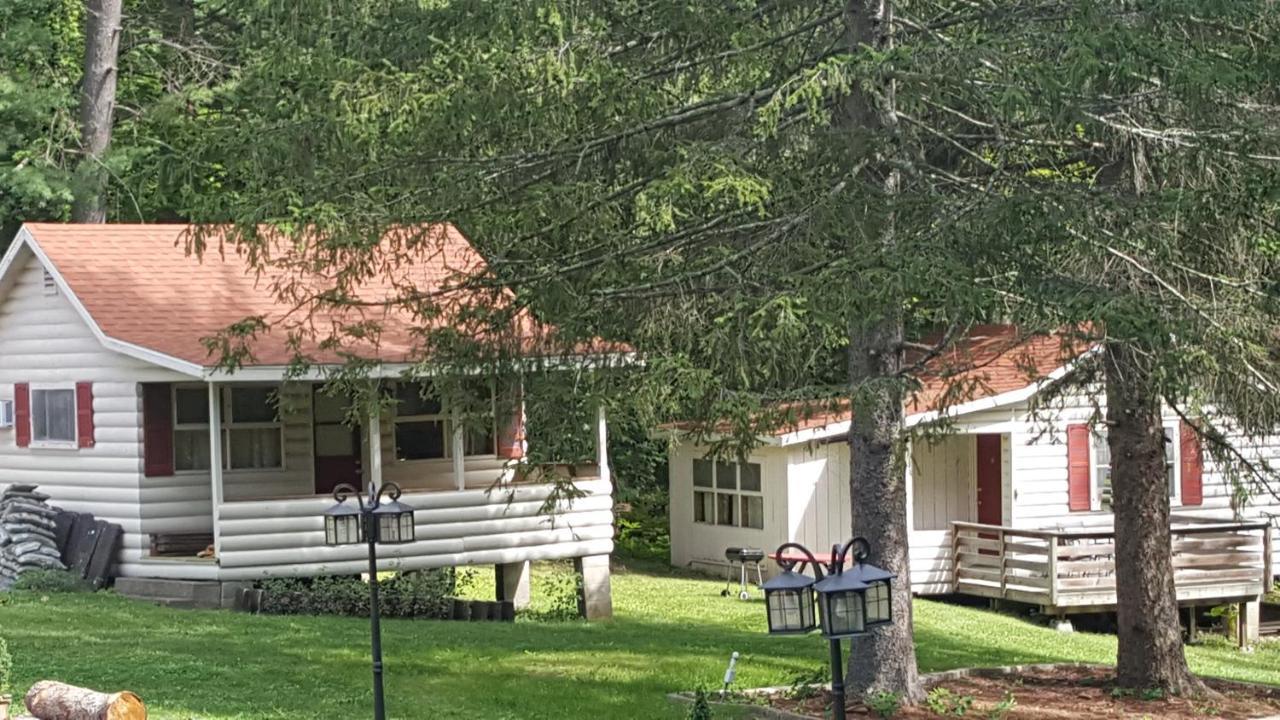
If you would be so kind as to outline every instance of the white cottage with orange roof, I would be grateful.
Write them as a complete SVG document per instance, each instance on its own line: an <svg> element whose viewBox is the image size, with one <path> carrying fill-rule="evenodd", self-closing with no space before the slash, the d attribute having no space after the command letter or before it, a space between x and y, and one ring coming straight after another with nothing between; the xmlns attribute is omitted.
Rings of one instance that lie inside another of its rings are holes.
<svg viewBox="0 0 1280 720"><path fill-rule="evenodd" d="M918 595L961 593L1030 603L1056 615L1108 608L1115 604L1114 546L1106 437L1091 422L1104 398L1077 393L1035 406L1046 388L1068 374L1084 349L1053 337L1021 338L1011 326L977 327L959 349L961 373L950 373L947 382L929 376L908 408L907 426L938 420L941 407L951 421L945 436L912 444L907 469L911 583ZM707 446L675 442L669 456L671 563L723 572L728 548L746 546L770 552L786 541L800 542L818 553L846 540L851 532L847 411L815 415L766 438L744 463L707 460ZM1280 507L1271 497L1257 497L1237 513L1231 506L1232 487L1225 475L1201 449L1199 437L1172 409L1165 409L1167 456L1179 599L1188 606L1257 599L1280 567L1280 545L1270 524ZM1280 437L1263 443L1240 443L1241 453L1280 469ZM947 387L964 386L963 398L946 399Z"/></svg>
<svg viewBox="0 0 1280 720"><path fill-rule="evenodd" d="M290 291L275 269L252 271L243 255L213 245L200 257L186 251L189 227L181 225L71 225L34 223L23 226L0 263L0 401L11 403L11 425L0 428L0 485L37 483L56 505L118 523L125 530L116 570L120 577L217 584L271 577L358 573L366 568L363 547L326 547L321 516L336 485L396 482L417 514L417 542L385 548L382 563L387 570L494 564L507 596L527 596L529 561L576 558L584 575L589 615L608 613L608 556L612 549L613 513L603 412L597 424L598 462L574 480L584 496L543 511L554 485L516 481L525 446L521 404L497 402L489 431L465 431L404 372L419 358L414 317L374 308L381 331L376 345L348 350L376 362L375 371L399 401L392 411L370 415L354 428L348 421L348 402L319 392L326 373L343 360L317 334L308 336L266 331L253 339L252 352L233 372L221 367L205 340L248 317L263 317L270 326L287 312L281 297ZM359 289L369 297L386 299L403 289L449 293L452 279L483 271L484 261L456 229L442 224L417 235L412 247ZM364 320L333 312L306 321L334 326ZM314 362L301 377L289 365L300 353ZM197 558L189 546L206 542L213 551Z"/></svg>

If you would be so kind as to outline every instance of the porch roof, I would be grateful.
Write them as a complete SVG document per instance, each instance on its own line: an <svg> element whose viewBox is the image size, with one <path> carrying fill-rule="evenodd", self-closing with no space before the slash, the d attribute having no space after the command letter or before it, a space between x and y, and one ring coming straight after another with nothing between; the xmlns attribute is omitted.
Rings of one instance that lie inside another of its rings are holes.
<svg viewBox="0 0 1280 720"><path fill-rule="evenodd" d="M245 248L231 243L222 229L202 227L203 253L192 252L195 226L180 224L73 224L31 223L24 225L6 259L5 271L19 245L32 249L108 347L188 374L202 375L219 366L223 350L211 350L211 340L235 325L262 324L245 342L244 367L284 367L300 358L319 365L342 363L347 355L394 364L423 360L423 329L453 327L480 339L493 330L476 321L465 327L469 309L501 307L513 294L489 280L487 263L456 227L447 223L398 227L387 232L372 253L328 246L321 237L291 238L267 227L259 228L261 262L254 262ZM549 351L554 330L522 311L498 340L527 354ZM571 347L569 355L626 351L620 346L598 341ZM355 279L339 277L332 268L358 266ZM331 297L343 285L339 302L315 303L318 297Z"/></svg>

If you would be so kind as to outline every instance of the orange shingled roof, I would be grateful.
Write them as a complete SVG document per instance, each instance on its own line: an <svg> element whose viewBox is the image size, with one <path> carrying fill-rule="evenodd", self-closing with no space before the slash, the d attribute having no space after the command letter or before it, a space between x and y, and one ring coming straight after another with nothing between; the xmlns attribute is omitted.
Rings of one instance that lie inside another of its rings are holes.
<svg viewBox="0 0 1280 720"><path fill-rule="evenodd" d="M268 328L247 344L253 357L245 365L286 366L298 353L317 363L341 363L343 358L324 342L360 322L378 326L377 339L343 339L342 352L387 362L420 361L420 328L447 324L450 312L429 320L390 300L412 293L435 293L439 305L449 303L452 294L457 305L502 302L508 291L458 290L459 282L488 272L484 259L453 225L425 225L388 232L377 252L344 256L351 261L368 261L368 272L351 293L360 305L311 312L302 299L334 285L329 268L304 262L315 255L296 252L288 239L263 229L271 262L255 269L243 249L226 242L216 229L209 234L201 258L189 252L191 225L71 224L31 223L24 225L105 335L201 366L218 365L202 341L251 316L264 318ZM518 335L532 337L547 329L523 314ZM592 350L620 349L593 342Z"/></svg>
<svg viewBox="0 0 1280 720"><path fill-rule="evenodd" d="M909 415L934 412L965 403L989 398L1023 389L1042 381L1086 352L1091 343L1079 338L1058 333L1027 336L1012 325L983 325L972 328L968 335L939 355L928 360L917 377L921 386L907 401L905 411ZM801 418L776 432L779 436L795 431L820 428L835 423L850 421L852 415L846 408L838 411L819 411Z"/></svg>

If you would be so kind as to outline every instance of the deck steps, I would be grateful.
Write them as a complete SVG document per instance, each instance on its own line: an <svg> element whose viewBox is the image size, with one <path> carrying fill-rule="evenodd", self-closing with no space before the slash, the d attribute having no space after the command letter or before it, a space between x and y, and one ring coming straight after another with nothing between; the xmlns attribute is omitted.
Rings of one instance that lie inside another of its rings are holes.
<svg viewBox="0 0 1280 720"><path fill-rule="evenodd" d="M121 577L115 581L115 591L128 598L153 602L165 606L188 608L218 608L222 606L222 583L214 581L177 580L133 577Z"/></svg>

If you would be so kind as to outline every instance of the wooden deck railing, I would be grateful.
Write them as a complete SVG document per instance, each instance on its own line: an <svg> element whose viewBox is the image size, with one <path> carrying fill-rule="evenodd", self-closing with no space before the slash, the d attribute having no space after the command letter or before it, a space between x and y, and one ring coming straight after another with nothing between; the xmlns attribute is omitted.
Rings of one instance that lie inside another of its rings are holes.
<svg viewBox="0 0 1280 720"><path fill-rule="evenodd" d="M1051 611L1105 609L1116 604L1115 536L1113 529L1056 530L1017 528L953 521L954 590L959 593L1038 604ZM1252 598L1266 591L1271 575L1271 539L1268 523L1222 523L1175 524L1171 529L1176 592L1179 602L1222 602Z"/></svg>

